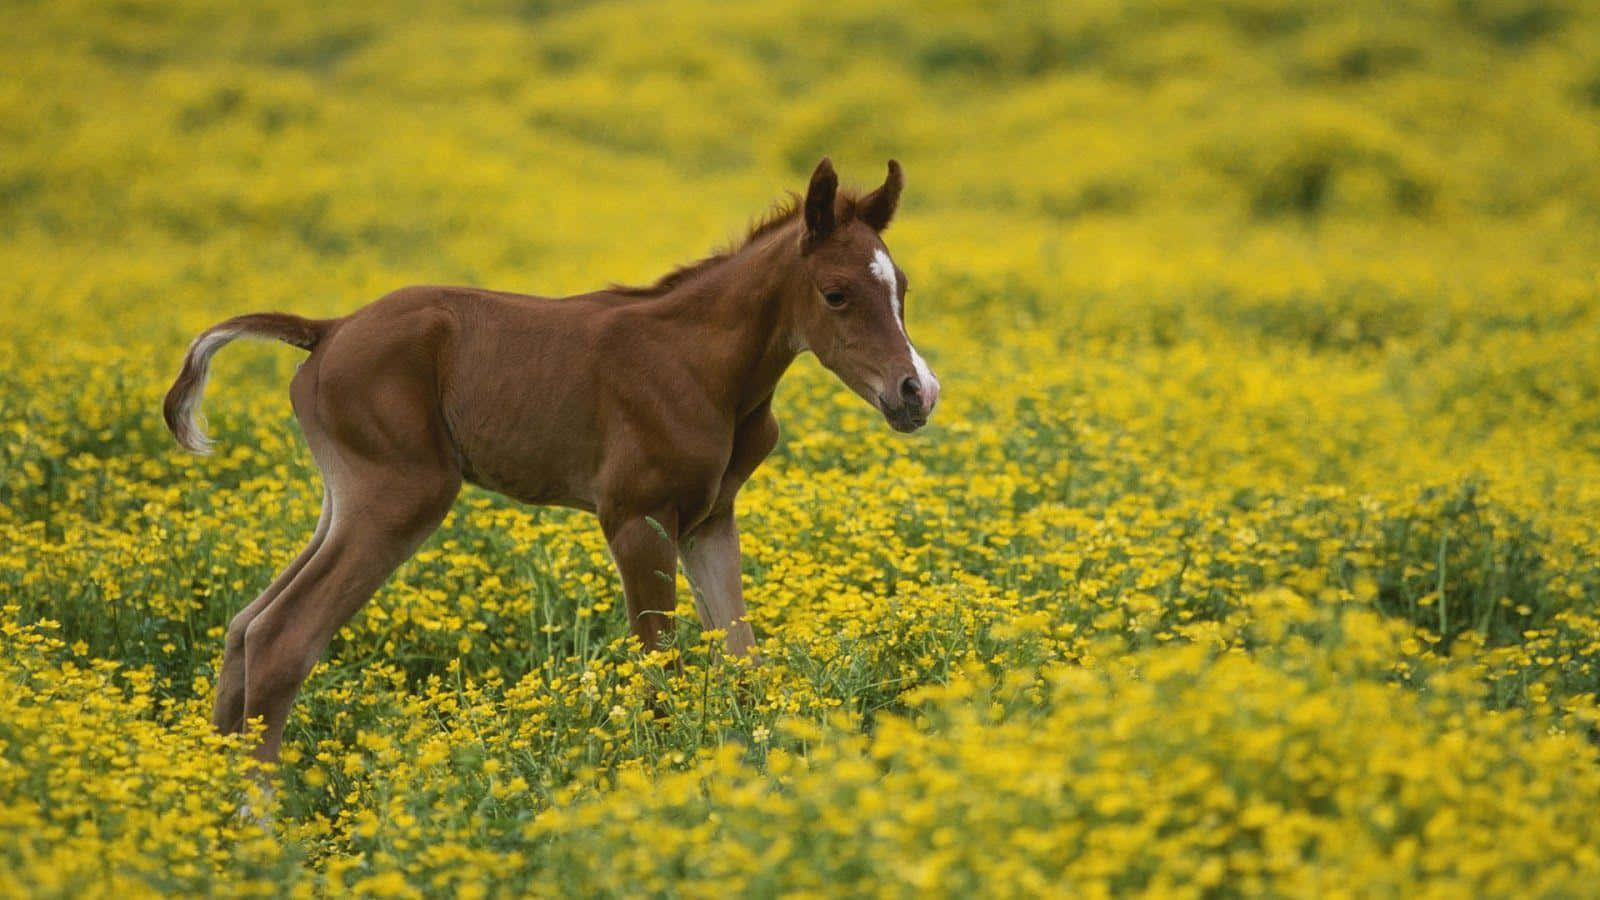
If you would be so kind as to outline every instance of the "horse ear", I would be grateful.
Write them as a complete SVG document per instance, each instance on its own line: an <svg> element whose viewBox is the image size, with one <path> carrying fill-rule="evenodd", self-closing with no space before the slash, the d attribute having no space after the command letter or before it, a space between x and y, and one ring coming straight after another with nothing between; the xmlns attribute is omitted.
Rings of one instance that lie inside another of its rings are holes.
<svg viewBox="0 0 1600 900"><path fill-rule="evenodd" d="M896 210L904 182L901 168L896 160L890 159L888 163L888 172L885 183L860 201L858 217L875 230L880 232L887 228Z"/></svg>
<svg viewBox="0 0 1600 900"><path fill-rule="evenodd" d="M808 253L830 234L835 226L834 204L838 186L838 179L830 159L824 156L813 172L805 199L804 212L805 233L802 242L802 251Z"/></svg>

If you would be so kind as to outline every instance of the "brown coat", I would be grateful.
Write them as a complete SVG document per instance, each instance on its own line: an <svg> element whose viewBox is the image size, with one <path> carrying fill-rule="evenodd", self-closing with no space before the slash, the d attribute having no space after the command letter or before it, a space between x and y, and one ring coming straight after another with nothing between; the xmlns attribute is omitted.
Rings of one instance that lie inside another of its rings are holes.
<svg viewBox="0 0 1600 900"><path fill-rule="evenodd" d="M465 479L525 502L568 506L597 513L621 574L632 628L645 648L658 647L676 601L669 574L682 557L704 626L725 629L731 652L749 653L755 640L744 618L733 498L776 443L779 429L770 406L777 382L798 353L809 350L902 431L920 428L937 400L940 385L907 339L901 307L907 283L880 240L901 194L901 169L891 161L886 184L863 198L841 195L827 159L817 167L803 205L778 210L737 248L675 272L648 288L616 288L558 300L461 287L410 287L395 292L341 319L316 321L284 314L251 314L226 321L196 337L165 405L166 420L181 445L201 452L207 444L193 421L210 357L237 336L274 337L312 352L291 383L291 402L325 482L323 513L310 545L230 626L215 711L217 728L234 732L247 717L264 716L267 728L258 756L275 759L292 697L334 633L440 522Z"/></svg>

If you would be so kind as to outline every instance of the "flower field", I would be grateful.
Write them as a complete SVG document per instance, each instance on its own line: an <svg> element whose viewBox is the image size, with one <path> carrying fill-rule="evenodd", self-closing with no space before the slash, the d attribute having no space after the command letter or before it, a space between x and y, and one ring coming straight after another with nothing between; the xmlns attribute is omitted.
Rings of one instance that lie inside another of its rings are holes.
<svg viewBox="0 0 1600 900"><path fill-rule="evenodd" d="M0 12L0 653L0 896L1052 895L1587 896L1600 884L1600 10L1576 0L1095 0L1079 3L566 3L555 0L373 3L10 2ZM235 344L218 357L205 406L218 452L202 459L176 449L158 411L190 337L226 316L265 309L337 316L405 283L467 283L550 295L645 281L731 238L827 155L864 187L896 156L909 183L888 243L912 282L906 319L945 390L929 428L906 438L805 356L777 392L782 442L740 496L745 585L764 663L733 662L697 624L684 581L674 648L647 656L629 642L619 583L593 518L468 490L442 528L337 638L296 705L270 799L256 789L243 742L214 736L207 715L225 625L303 545L317 517L321 485L289 409L287 382L303 354L280 344Z"/></svg>

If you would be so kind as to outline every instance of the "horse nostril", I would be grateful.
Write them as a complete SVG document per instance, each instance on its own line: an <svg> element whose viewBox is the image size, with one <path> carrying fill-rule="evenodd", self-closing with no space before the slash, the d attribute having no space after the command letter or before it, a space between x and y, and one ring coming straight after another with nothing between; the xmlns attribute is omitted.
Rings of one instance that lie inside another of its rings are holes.
<svg viewBox="0 0 1600 900"><path fill-rule="evenodd" d="M920 404L921 387L920 383L915 376L908 376L900 383L900 391L902 399L908 403L915 403Z"/></svg>

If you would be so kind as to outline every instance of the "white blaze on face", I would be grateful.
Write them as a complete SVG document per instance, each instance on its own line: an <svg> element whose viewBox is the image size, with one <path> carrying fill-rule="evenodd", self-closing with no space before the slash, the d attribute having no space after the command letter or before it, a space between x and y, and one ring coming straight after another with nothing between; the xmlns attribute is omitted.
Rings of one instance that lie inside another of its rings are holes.
<svg viewBox="0 0 1600 900"><path fill-rule="evenodd" d="M906 346L922 389L920 393L925 409L931 409L938 397L940 384L911 342L904 325L898 283L894 265L884 248L874 250L874 255L869 267L870 272L887 286L894 320L906 341Z"/></svg>

